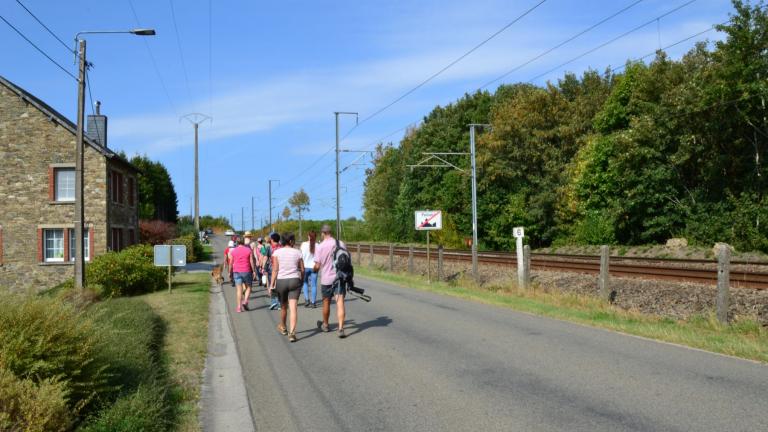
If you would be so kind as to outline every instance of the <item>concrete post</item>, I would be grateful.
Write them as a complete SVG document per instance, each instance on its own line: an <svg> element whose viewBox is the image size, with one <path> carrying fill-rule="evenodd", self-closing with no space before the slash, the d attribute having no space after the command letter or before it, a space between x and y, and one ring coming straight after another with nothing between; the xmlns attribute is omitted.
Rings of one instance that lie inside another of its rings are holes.
<svg viewBox="0 0 768 432"><path fill-rule="evenodd" d="M369 266L371 266L372 267L374 263L374 248L373 244L370 244L369 247Z"/></svg>
<svg viewBox="0 0 768 432"><path fill-rule="evenodd" d="M395 245L391 244L389 246L389 269L390 271L394 271L394 246Z"/></svg>
<svg viewBox="0 0 768 432"><path fill-rule="evenodd" d="M718 281L717 285L718 289L717 300L717 317L720 322L724 324L728 324L728 313L730 297L729 293L730 277L730 248L727 244L718 249Z"/></svg>
<svg viewBox="0 0 768 432"><path fill-rule="evenodd" d="M442 245L438 245L438 254L437 275L438 281L442 281L444 280L443 259L444 249Z"/></svg>
<svg viewBox="0 0 768 432"><path fill-rule="evenodd" d="M610 284L609 262L610 250L609 246L603 245L600 249L600 272L598 280L599 295L605 300L609 300L611 291Z"/></svg>
<svg viewBox="0 0 768 432"><path fill-rule="evenodd" d="M414 273L414 259L413 254L414 256L414 250L413 246L409 246L408 259L408 272L410 273Z"/></svg>
<svg viewBox="0 0 768 432"><path fill-rule="evenodd" d="M362 265L362 259L361 244L358 243L357 246L357 261L358 265Z"/></svg>
<svg viewBox="0 0 768 432"><path fill-rule="evenodd" d="M523 288L526 290L530 289L531 280L530 273L530 255L531 253L529 244L523 247Z"/></svg>

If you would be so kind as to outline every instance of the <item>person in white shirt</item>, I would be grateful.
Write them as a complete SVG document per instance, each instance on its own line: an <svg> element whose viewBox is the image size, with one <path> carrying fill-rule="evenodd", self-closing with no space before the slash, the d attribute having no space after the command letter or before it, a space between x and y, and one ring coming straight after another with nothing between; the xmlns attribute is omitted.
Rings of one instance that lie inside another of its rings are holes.
<svg viewBox="0 0 768 432"><path fill-rule="evenodd" d="M317 284L317 272L313 270L314 264L314 256L317 243L316 239L317 235L315 231L309 231L307 236L308 240L302 243L300 248L305 269L303 287L303 294L305 301L305 307L316 308Z"/></svg>

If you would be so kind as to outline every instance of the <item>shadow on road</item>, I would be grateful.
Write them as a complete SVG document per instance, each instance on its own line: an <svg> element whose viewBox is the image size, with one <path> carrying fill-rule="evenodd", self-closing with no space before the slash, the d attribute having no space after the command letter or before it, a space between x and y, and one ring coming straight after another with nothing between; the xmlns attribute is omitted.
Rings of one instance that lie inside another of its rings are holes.
<svg viewBox="0 0 768 432"><path fill-rule="evenodd" d="M346 320L345 329L348 331L347 336L352 336L370 328L377 327L386 327L390 325L393 321L391 318L384 316L375 319L360 323L356 323L355 320L351 319Z"/></svg>

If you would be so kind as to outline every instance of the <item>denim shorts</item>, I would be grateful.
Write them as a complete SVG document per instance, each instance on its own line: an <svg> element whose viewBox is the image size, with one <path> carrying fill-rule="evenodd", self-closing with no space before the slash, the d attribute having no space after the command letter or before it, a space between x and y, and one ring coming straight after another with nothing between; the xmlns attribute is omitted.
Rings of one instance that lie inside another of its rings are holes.
<svg viewBox="0 0 768 432"><path fill-rule="evenodd" d="M322 298L331 298L337 295L345 296L347 291L346 284L338 281L331 285L321 285Z"/></svg>
<svg viewBox="0 0 768 432"><path fill-rule="evenodd" d="M237 272L233 273L234 280L236 284L244 284L248 286L252 286L253 282L253 276L252 272Z"/></svg>

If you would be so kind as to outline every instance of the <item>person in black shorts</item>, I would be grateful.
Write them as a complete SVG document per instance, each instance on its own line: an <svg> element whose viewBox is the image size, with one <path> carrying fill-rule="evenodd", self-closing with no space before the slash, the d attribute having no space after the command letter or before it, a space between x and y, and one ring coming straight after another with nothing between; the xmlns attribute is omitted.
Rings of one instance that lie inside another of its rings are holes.
<svg viewBox="0 0 768 432"><path fill-rule="evenodd" d="M297 323L298 300L303 282L304 272L303 258L301 252L295 248L295 236L291 232L283 235L284 246L273 253L272 286L281 305L281 321L277 328L280 333L288 336L290 342L296 342L295 330ZM286 327L286 319L290 310L290 325L288 330Z"/></svg>

